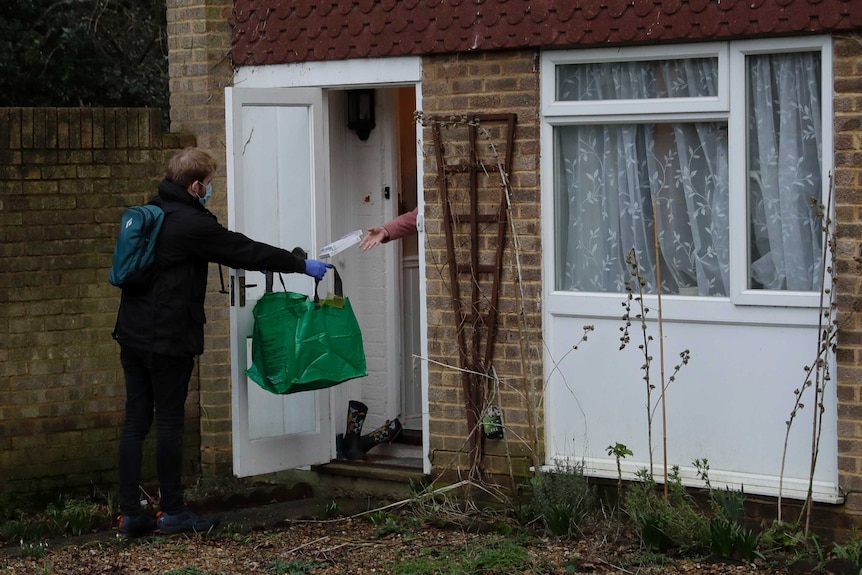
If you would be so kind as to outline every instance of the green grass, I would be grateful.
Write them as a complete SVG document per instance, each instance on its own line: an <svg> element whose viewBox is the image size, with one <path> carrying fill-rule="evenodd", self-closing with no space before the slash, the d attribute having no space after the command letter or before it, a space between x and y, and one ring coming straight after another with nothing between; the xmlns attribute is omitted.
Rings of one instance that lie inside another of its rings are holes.
<svg viewBox="0 0 862 575"><path fill-rule="evenodd" d="M30 508L26 509L16 508L5 509L0 517L0 538L27 543L37 543L45 539L61 536L76 535L107 529L113 524L114 516L110 507L111 503L110 497L106 503L96 503L88 499L64 496L60 496L55 502L50 502L44 509Z"/></svg>
<svg viewBox="0 0 862 575"><path fill-rule="evenodd" d="M286 561L277 559L270 562L266 569L266 573L271 573L277 575L306 575L310 573L315 569L324 567L324 564L305 560L298 560Z"/></svg>
<svg viewBox="0 0 862 575"><path fill-rule="evenodd" d="M533 562L521 542L497 537L478 546L467 543L465 546L452 549L426 549L420 556L406 559L392 567L394 575L463 575L510 574L527 572Z"/></svg>
<svg viewBox="0 0 862 575"><path fill-rule="evenodd" d="M211 575L211 572L203 571L198 568L194 566L187 566L180 568L171 570L164 572L164 575Z"/></svg>

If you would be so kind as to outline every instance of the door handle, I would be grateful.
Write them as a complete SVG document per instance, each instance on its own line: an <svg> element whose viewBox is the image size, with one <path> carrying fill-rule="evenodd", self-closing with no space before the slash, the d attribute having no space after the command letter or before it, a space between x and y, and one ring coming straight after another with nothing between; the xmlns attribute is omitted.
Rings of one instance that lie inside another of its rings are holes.
<svg viewBox="0 0 862 575"><path fill-rule="evenodd" d="M230 279L231 288L230 293L230 305L232 306L236 305L235 296L235 292L238 293L238 303L239 307L244 307L246 304L246 289L250 288L257 287L257 284L247 284L246 279L244 275L240 275L236 276L231 276ZM237 282L238 284L238 289L234 289Z"/></svg>
<svg viewBox="0 0 862 575"><path fill-rule="evenodd" d="M256 287L256 284L246 284L245 276L239 276L239 306L243 308L246 304L246 288Z"/></svg>

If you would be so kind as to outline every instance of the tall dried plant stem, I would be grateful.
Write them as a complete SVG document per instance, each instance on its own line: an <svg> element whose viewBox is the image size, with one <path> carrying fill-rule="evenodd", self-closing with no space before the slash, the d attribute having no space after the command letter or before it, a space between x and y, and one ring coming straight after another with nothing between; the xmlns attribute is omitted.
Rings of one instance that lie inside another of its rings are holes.
<svg viewBox="0 0 862 575"><path fill-rule="evenodd" d="M826 286L826 277L827 269L832 270L832 264L827 266L827 256L831 255L832 236L830 232L832 228L831 212L832 208L832 180L830 172L829 181L829 191L824 219L824 235L822 255L820 305L818 323L818 361L812 366L815 370L814 387L814 403L812 429L812 441L808 488L806 502L806 508L805 535L809 532L811 513L813 505L813 483L816 464L819 453L820 434L822 427L822 416L823 410L822 399L829 370L828 366L829 356L829 333L824 331L824 316L828 314L828 318L831 323L834 286L830 285L828 292ZM827 301L825 311L823 300L825 296Z"/></svg>
<svg viewBox="0 0 862 575"><path fill-rule="evenodd" d="M536 407L536 400L537 392L534 388L534 378L530 377L529 370L527 365L526 334L526 310L524 305L525 299L520 258L520 243L514 221L511 202L509 181L498 162L499 167L504 184L508 215L508 219L510 223L516 266L516 281L517 287L515 291L518 320L517 324L519 335L518 339L520 350L521 373L523 377L527 378L526 384L527 394L528 438L531 448L531 456L534 473L539 473L538 411Z"/></svg>
<svg viewBox="0 0 862 575"><path fill-rule="evenodd" d="M496 400L496 405L502 413L503 409L500 387L501 381L496 372L496 370L492 365L491 369L491 373L493 385L493 392L492 397L488 398L487 406L494 404L492 402ZM512 463L512 458L509 441L503 441L503 444L505 451L506 460L508 464L508 469L511 488L513 493L517 490L517 486Z"/></svg>
<svg viewBox="0 0 862 575"><path fill-rule="evenodd" d="M538 394L536 389L534 379L530 376L527 364L526 336L526 310L524 305L525 297L521 272L520 255L520 247L511 212L511 203L508 185L508 179L506 189L507 208L510 212L509 219L511 223L517 270L516 282L518 288L515 292L518 317L517 325L519 334L520 359L522 376L528 379L526 383L527 396L526 401L528 424L528 439L530 444L531 458L534 473L539 473L539 443L538 439L539 415L536 406L536 398Z"/></svg>
<svg viewBox="0 0 862 575"><path fill-rule="evenodd" d="M626 312L623 318L626 322L626 326L622 328L622 333L620 350L624 349L629 342L628 330L631 322L631 300L635 300L640 308L640 312L635 315L639 323L643 339L643 344L639 346L644 356L644 362L641 368L644 373L643 379L646 384L646 407L649 465L648 469L650 478L654 476L653 423L654 412L652 398L652 391L654 387L650 382L650 375L652 359L649 350L649 343L654 340L648 333L648 328L646 317L649 310L644 303L644 288L646 283L641 272L636 250L633 246L627 253L626 260L631 269L631 275L636 279L637 297L633 296L630 280L626 287L628 295L625 304Z"/></svg>
<svg viewBox="0 0 862 575"><path fill-rule="evenodd" d="M521 375L527 379L526 384L527 395L526 402L528 422L528 439L531 449L531 462L535 473L539 473L539 449L538 432L539 422L536 401L537 392L534 388L534 380L530 376L527 364L526 336L526 310L524 304L526 297L524 290L520 253L521 255L519 236L516 229L514 214L512 209L511 188L508 176L504 169L497 150L487 130L482 127L478 128L486 139L495 159L506 201L507 219L511 229L515 268L515 281L517 285L515 292L518 319L517 324L519 334L518 341L520 349Z"/></svg>
<svg viewBox="0 0 862 575"><path fill-rule="evenodd" d="M662 409L663 470L664 484L664 495L666 500L669 496L667 453L667 422L666 413L665 390L664 346L661 289L660 257L659 244L659 234L658 229L659 225L657 192L653 197L654 235L655 264L659 339L660 373L660 397Z"/></svg>
<svg viewBox="0 0 862 575"><path fill-rule="evenodd" d="M796 397L793 408L787 421L780 470L777 503L777 520L780 524L783 519L783 484L791 427L798 411L803 408L802 397L805 389L813 384L815 388L811 460L809 470L809 482L807 496L800 513L800 520L806 514L805 535L809 530L813 493L813 483L819 446L822 417L822 394L820 379L821 370L828 374L829 351L837 335L837 329L823 327L824 316L832 322L834 295L834 264L827 266L827 257L832 254L833 234L831 217L833 196L833 187L832 176L830 172L826 210L824 214L821 280L818 326L817 349L815 360L810 369L806 367L807 374L802 386L794 391ZM825 280L827 271L832 274L832 282L827 292Z"/></svg>

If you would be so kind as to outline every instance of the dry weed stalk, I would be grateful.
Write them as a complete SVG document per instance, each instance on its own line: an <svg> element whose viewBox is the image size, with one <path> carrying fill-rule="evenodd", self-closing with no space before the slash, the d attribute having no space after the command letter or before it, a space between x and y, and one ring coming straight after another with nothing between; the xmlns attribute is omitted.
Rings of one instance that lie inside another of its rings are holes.
<svg viewBox="0 0 862 575"><path fill-rule="evenodd" d="M791 428L798 413L805 406L802 401L805 390L811 388L813 392L812 437L807 494L798 518L798 522L805 518L804 532L807 537L809 531L813 502L813 485L821 437L823 415L825 411L824 400L826 386L831 379L831 358L835 353L837 345L838 326L835 314L837 306L835 299L834 287L837 280L837 273L834 264L836 245L835 225L832 216L833 186L832 177L830 172L826 207L812 197L811 208L817 210L817 215L823 222L821 226L824 237L822 252L818 325L817 350L814 361L811 366L803 366L806 375L801 387L794 390L795 401L786 425L779 480L779 491L777 503L777 522L782 522L783 483Z"/></svg>
<svg viewBox="0 0 862 575"><path fill-rule="evenodd" d="M620 350L624 349L631 341L629 330L632 324L632 301L636 302L639 308L635 313L634 319L638 321L642 335L642 341L638 346L644 357L644 363L640 366L644 374L643 379L646 384L646 395L649 467L651 475L654 468L652 431L653 425L652 393L656 386L650 382L650 368L653 358L648 349L654 338L648 332L646 317L650 310L644 303L644 288L646 283L641 273L636 252L633 247L626 255L626 262L630 269L630 274L635 281L637 295L634 295L634 289L631 281L626 282L627 297L623 304L625 311L622 319L626 322L623 328L619 328L622 332Z"/></svg>
<svg viewBox="0 0 862 575"><path fill-rule="evenodd" d="M659 398L653 404L652 393L656 387L650 380L650 369L653 359L649 347L654 338L648 332L646 317L650 310L644 303L644 288L646 284L640 268L636 252L633 247L626 255L626 260L637 290L636 296L631 281L626 282L627 297L623 305L625 312L622 318L625 322L624 327L619 328L622 332L620 350L624 349L631 341L629 330L632 324L632 300L640 307L633 318L639 323L642 334L642 342L638 346L645 358L641 368L644 373L643 379L646 385L646 400L648 435L649 462L650 476L654 468L653 455L653 424L656 410L660 404L663 408L663 441L664 481L665 497L668 496L667 454L666 443L666 420L664 416L665 394L670 384L674 382L681 368L689 362L691 352L687 348L680 353L680 363L674 366L674 370L670 377L665 380L664 365L664 348L660 345L661 367L661 384ZM659 311L658 323L661 335L662 318L661 313L661 300L659 295L658 303ZM661 285L659 280L657 286Z"/></svg>

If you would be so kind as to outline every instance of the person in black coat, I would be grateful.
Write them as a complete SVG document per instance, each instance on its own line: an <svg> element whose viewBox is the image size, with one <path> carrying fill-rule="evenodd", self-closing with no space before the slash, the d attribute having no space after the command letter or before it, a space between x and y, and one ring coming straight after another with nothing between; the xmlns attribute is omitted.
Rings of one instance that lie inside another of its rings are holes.
<svg viewBox="0 0 862 575"><path fill-rule="evenodd" d="M120 343L120 356L126 383L125 417L119 448L120 531L131 536L143 535L157 529L164 532L206 531L218 524L218 517L199 516L185 507L181 477L183 456L182 449L185 414L184 408L195 357L204 351L205 298L207 289L208 263L213 262L238 269L302 273L321 280L331 264L299 257L288 251L256 241L222 226L204 206L212 194L212 180L218 167L213 157L198 148L185 148L169 159L165 176L152 203L162 208L166 215L156 244L156 277L147 290L123 290L113 337ZM161 511L157 520L142 512L139 491L143 442L155 418L157 439L156 452Z"/></svg>

